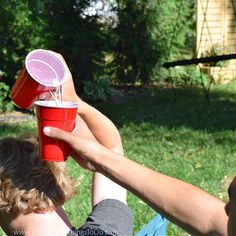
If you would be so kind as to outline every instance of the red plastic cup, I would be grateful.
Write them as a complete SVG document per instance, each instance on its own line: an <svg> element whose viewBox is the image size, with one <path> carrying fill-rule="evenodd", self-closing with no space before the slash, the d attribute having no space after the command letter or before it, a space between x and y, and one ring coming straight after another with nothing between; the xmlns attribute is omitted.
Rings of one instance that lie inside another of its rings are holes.
<svg viewBox="0 0 236 236"><path fill-rule="evenodd" d="M30 52L26 57L25 61L25 65L18 75L18 78L15 83L11 90L11 97L15 104L20 107L26 109L30 108L33 104L33 103L41 93L48 91L53 88L60 86L64 81L66 77L66 71L65 67L63 63L53 52L46 50L41 49L37 49Z"/></svg>
<svg viewBox="0 0 236 236"><path fill-rule="evenodd" d="M38 123L39 147L40 155L43 160L58 162L62 161L66 161L70 153L70 148L68 144L60 140L55 139L47 136L43 134L43 128L47 126L57 127L68 132L72 132L75 126L77 110L79 104L71 102L62 102L58 107L55 101L36 101L34 103L36 107L36 112Z"/></svg>

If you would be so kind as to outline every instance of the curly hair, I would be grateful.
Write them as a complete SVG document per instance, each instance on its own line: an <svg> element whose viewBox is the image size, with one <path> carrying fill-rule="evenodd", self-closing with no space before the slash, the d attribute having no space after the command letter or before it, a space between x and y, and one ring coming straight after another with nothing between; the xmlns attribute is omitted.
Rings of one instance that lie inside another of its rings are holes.
<svg viewBox="0 0 236 236"><path fill-rule="evenodd" d="M75 183L73 179L67 175L65 162L51 162L43 161L39 156L37 142L32 140L12 138L4 138L0 140L0 211L4 211L7 213L19 213L42 212L52 210L59 205L63 205L64 203L75 195Z"/></svg>

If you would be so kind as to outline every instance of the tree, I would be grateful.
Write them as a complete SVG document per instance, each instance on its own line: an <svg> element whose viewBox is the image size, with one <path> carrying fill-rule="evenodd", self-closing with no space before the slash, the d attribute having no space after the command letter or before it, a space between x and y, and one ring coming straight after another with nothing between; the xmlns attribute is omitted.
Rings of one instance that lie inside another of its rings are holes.
<svg viewBox="0 0 236 236"><path fill-rule="evenodd" d="M73 0L65 0L61 1L53 0L44 0L40 1L32 0L10 0L8 1L0 0L2 2L0 12L2 18L0 26L0 70L4 72L4 76L8 85L12 86L16 77L16 72L22 68L26 54L30 51L37 48L51 49L59 52L66 58L74 77L77 90L82 88L83 81L91 80L103 73L104 65L104 60L107 48L110 43L108 29L105 24L100 22L97 15L92 15L86 14L86 9L90 6L91 2L97 2L86 0L81 1Z"/></svg>
<svg viewBox="0 0 236 236"><path fill-rule="evenodd" d="M129 82L134 83L138 81L142 83L146 83L150 81L152 76L153 70L157 65L161 65L167 58L173 57L180 53L181 49L185 47L186 40L191 36L193 21L192 16L193 12L192 1L183 0L179 1L167 1L161 0L157 1L149 0L141 0L137 1L131 0L117 0L117 7L118 23L115 30L117 38L115 45L113 66L115 75L120 82L127 83Z"/></svg>
<svg viewBox="0 0 236 236"><path fill-rule="evenodd" d="M41 36L44 25L44 21L40 18L39 18L37 14L33 14L32 10L29 3L33 4L39 1L24 1L11 0L7 1L1 0L1 5L0 12L1 16L0 33L0 69L3 73L3 78L5 83L12 86L15 80L16 72L21 69L24 62L24 59L27 52L35 48L42 47L46 46L47 40Z"/></svg>
<svg viewBox="0 0 236 236"><path fill-rule="evenodd" d="M194 5L194 0L157 1L151 0L114 0L109 3L112 7L109 13L110 19L106 16L102 18L97 12L89 14L88 10L90 6L95 6L99 0L64 0L60 1L54 0L0 0L1 5L0 12L1 16L0 29L0 69L3 73L3 78L10 87L14 83L17 71L22 68L26 54L32 49L41 48L54 50L60 52L65 58L68 63L74 78L77 90L81 92L85 81L92 81L97 78L111 78L123 83L133 83L137 82L146 83L151 81L154 69L168 58L171 59L177 56L190 40L194 31L193 25ZM112 61L109 65L108 58Z"/></svg>
<svg viewBox="0 0 236 236"><path fill-rule="evenodd" d="M70 67L78 91L80 91L83 85L83 81L93 80L94 78L99 76L103 73L105 56L109 43L109 36L106 25L100 22L98 15L90 15L86 14L86 10L90 5L92 1L86 0L83 1L71 0L57 1L57 0L44 1L48 5L44 15L48 26L45 31L50 34L50 48L59 52L64 56Z"/></svg>

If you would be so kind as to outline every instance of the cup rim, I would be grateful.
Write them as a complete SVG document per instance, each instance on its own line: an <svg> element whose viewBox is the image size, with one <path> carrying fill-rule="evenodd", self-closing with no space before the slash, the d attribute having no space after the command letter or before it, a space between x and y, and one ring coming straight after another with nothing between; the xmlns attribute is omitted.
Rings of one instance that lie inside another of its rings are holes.
<svg viewBox="0 0 236 236"><path fill-rule="evenodd" d="M62 101L62 103L58 105L56 102L57 101L51 100L37 100L39 101L35 101L34 104L35 106L42 107L54 108L58 109L65 108L78 108L79 104L75 102L66 101Z"/></svg>
<svg viewBox="0 0 236 236"><path fill-rule="evenodd" d="M56 87L63 84L65 80L67 72L64 65L60 59L61 58L59 58L54 54L48 50L44 49L35 49L31 51L26 55L25 62L25 67L27 71L34 80L40 84L42 83L37 79L33 78L28 69L28 59L31 55L32 54L36 52L42 52L47 54L51 56L57 60L59 64L61 64L62 67L64 72L64 76L62 80L57 84L53 85L55 84L44 84L42 85L49 87L47 86L52 87Z"/></svg>

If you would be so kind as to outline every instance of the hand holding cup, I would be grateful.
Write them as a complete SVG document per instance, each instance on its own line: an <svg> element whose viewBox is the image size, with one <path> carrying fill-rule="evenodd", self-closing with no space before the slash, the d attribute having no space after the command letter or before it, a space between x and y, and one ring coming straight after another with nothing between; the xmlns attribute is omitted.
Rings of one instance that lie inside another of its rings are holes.
<svg viewBox="0 0 236 236"><path fill-rule="evenodd" d="M69 155L71 150L68 144L60 140L48 137L43 132L44 127L49 126L56 127L68 132L72 132L75 127L78 104L71 102L63 102L60 104L58 104L54 101L38 101L34 103L36 107L36 114L38 122L38 127L40 155L43 160L52 161L66 161Z"/></svg>

